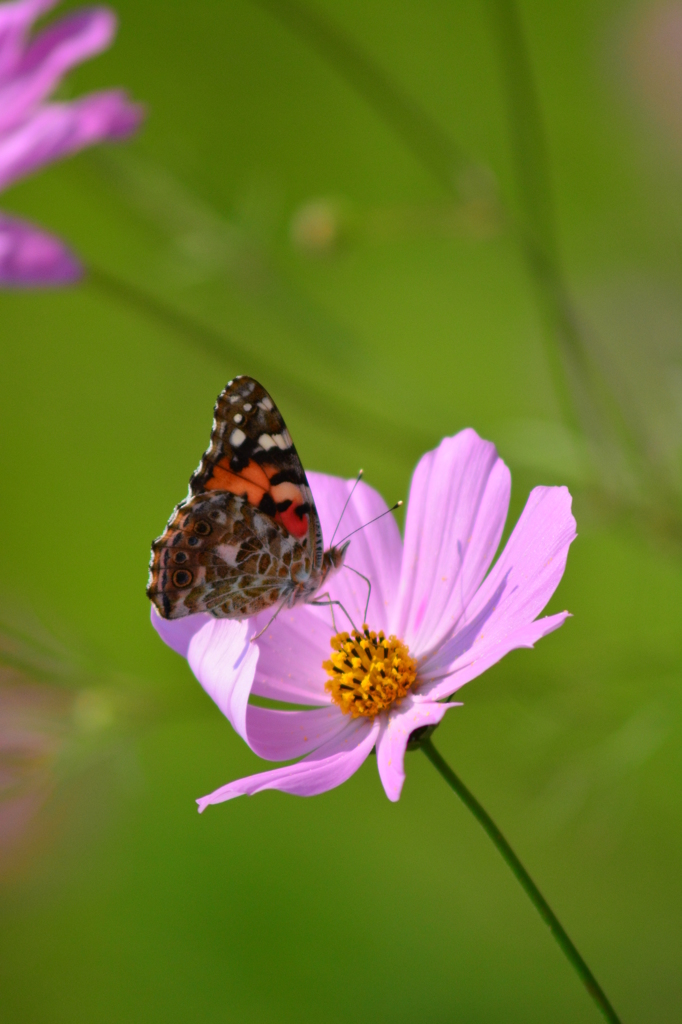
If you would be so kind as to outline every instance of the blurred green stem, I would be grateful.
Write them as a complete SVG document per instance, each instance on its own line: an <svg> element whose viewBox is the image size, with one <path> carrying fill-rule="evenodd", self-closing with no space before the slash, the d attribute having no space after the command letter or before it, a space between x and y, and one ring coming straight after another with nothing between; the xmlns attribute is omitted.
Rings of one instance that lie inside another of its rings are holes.
<svg viewBox="0 0 682 1024"><path fill-rule="evenodd" d="M549 334L557 343L558 352L551 346L549 355L558 396L565 420L574 426L585 425L592 434L600 427L593 421L596 410L591 405L602 406L604 397L595 395L595 389L602 390L596 378L596 369L589 359L584 340L566 285L560 260L548 148L540 102L521 20L515 0L487 0L497 38L507 104L521 218L514 226ZM583 392L576 397L576 388Z"/></svg>
<svg viewBox="0 0 682 1024"><path fill-rule="evenodd" d="M510 845L490 816L436 749L431 739L427 737L421 741L421 748L435 768L471 812L490 838L549 928L560 947L585 986L589 994L610 1024L621 1024L620 1020L601 987L542 894Z"/></svg>
<svg viewBox="0 0 682 1024"><path fill-rule="evenodd" d="M615 397L613 387L590 353L584 326L580 323L566 283L558 246L555 209L546 134L530 56L516 0L487 0L497 38L507 103L521 217L514 225L547 327L547 335L557 343L547 347L557 394L566 423L584 431L592 445L602 480L620 478L619 490L633 469L648 500L653 496L679 510L679 504L667 481L646 456L646 439L639 424L629 419Z"/></svg>
<svg viewBox="0 0 682 1024"><path fill-rule="evenodd" d="M190 339L209 356L232 365L249 365L254 363L253 354L223 333L213 330L182 311L135 284L91 263L87 270L87 278L92 285L108 297L131 307L144 316L153 320L176 333Z"/></svg>
<svg viewBox="0 0 682 1024"><path fill-rule="evenodd" d="M567 289L559 260L547 147L539 102L521 23L513 0L489 0L498 38L513 137L516 170L522 218L508 216L507 221L522 250L535 290L548 336L553 342L546 346L555 388L564 421L570 426L584 428L593 439L603 440L604 435L620 434L621 444L628 432L597 367L589 357L580 324ZM360 47L318 10L296 0L252 0L268 11L319 53L358 92L399 135L409 149L455 199L459 200L461 173L479 164L452 142L449 136L414 98L404 93ZM632 439L627 437L627 446L632 450Z"/></svg>
<svg viewBox="0 0 682 1024"><path fill-rule="evenodd" d="M514 0L488 0L496 32L507 102L518 194L521 210L521 221L515 227L549 332L558 342L559 362L555 351L549 351L555 383L565 420L575 425L576 416L565 374L571 363L582 377L586 372L584 347L566 289L560 264L548 149L539 99L520 17Z"/></svg>
<svg viewBox="0 0 682 1024"><path fill-rule="evenodd" d="M514 135L517 174L523 199L522 208L527 227L511 218L509 223L522 247L550 334L557 339L558 345L548 346L553 379L564 419L575 427L578 419L564 363L570 361L580 368L585 350L558 266L544 133L520 24L514 6L507 0L490 0L496 14ZM355 42L322 14L297 0L252 0L259 6L266 9L311 46L369 103L403 140L412 153L456 200L460 200L459 179L464 171L478 164L457 146L416 100L402 92L396 85Z"/></svg>
<svg viewBox="0 0 682 1024"><path fill-rule="evenodd" d="M404 141L419 161L427 167L448 191L456 191L455 172L473 164L471 160L453 144L450 138L415 100L401 91L349 37L317 11L294 0L252 0L258 5L264 8L320 53L382 117Z"/></svg>
<svg viewBox="0 0 682 1024"><path fill-rule="evenodd" d="M506 90L518 187L525 222L535 245L539 247L555 268L558 261L555 215L549 166L548 150L539 100L520 18L514 0L488 0L497 34Z"/></svg>
<svg viewBox="0 0 682 1024"><path fill-rule="evenodd" d="M366 443L368 438L384 453L399 448L405 461L416 459L435 442L432 436L398 420L391 421L344 396L341 401L330 393L305 384L281 367L267 361L223 332L215 330L165 300L103 268L90 264L87 271L89 284L108 298L124 304L187 340L198 350L239 372L245 370L267 383L271 379L276 379L280 392L286 393L298 406L328 425Z"/></svg>

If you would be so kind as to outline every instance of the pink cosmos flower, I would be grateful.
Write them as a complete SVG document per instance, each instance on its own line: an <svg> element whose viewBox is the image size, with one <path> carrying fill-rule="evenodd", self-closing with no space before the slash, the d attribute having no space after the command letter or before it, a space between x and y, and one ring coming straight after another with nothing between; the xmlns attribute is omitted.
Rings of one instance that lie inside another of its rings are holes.
<svg viewBox="0 0 682 1024"><path fill-rule="evenodd" d="M275 761L302 760L230 783L198 801L200 807L271 788L310 797L346 782L376 746L378 772L388 798L398 800L405 779L404 756L410 736L422 727L436 726L454 703L446 699L515 648L529 647L565 622L567 611L537 619L562 578L569 547L576 534L570 495L566 487L537 487L532 491L522 515L494 567L488 572L500 541L508 511L511 475L492 445L467 428L421 458L412 480L403 543L393 516L387 515L354 535L345 562L372 581L366 620L370 629L363 631L367 586L357 574L344 567L330 580L329 595L344 606L362 632L334 636L339 629L351 631L337 605L335 630L328 607L302 605L281 613L253 644L250 639L268 622L269 611L242 623L201 614L169 622L152 610L152 623L168 645L187 658L192 671L238 733L260 757ZM311 472L309 478L326 538L330 538L354 482ZM387 510L379 493L360 482L343 517L342 534L347 534ZM250 703L251 695L306 706L309 710L275 710Z"/></svg>
<svg viewBox="0 0 682 1024"><path fill-rule="evenodd" d="M28 33L36 19L55 5L59 0L17 0L0 5L0 191L44 166L98 142L125 138L137 128L142 116L142 108L130 102L123 91L113 90L93 93L72 102L48 102L48 98L69 69L108 47L116 31L116 20L112 11L102 7L79 10L50 25L31 40ZM81 267L77 259L59 239L18 218L0 213L0 286L44 286L70 283L81 275Z"/></svg>

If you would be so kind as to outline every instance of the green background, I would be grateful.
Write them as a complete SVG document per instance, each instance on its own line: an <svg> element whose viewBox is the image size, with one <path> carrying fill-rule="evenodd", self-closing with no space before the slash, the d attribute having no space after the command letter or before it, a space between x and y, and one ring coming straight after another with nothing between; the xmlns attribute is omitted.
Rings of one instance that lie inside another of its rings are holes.
<svg viewBox="0 0 682 1024"><path fill-rule="evenodd" d="M144 130L127 146L83 154L13 188L1 204L62 234L96 272L70 291L0 294L3 602L35 616L86 669L109 703L84 740L75 723L62 721L54 791L6 872L0 893L0 1019L16 1024L375 1022L590 1022L599 1016L535 912L484 834L419 752L408 754L404 797L394 806L383 795L373 758L342 788L309 800L269 792L197 813L193 799L262 765L239 740L176 655L152 632L145 589L148 552L206 446L215 396L235 373L255 374L276 397L306 467L351 477L360 468L390 502L404 496L419 453L467 425L495 441L513 471L512 523L535 483L569 483L580 531L551 610L570 609L574 617L533 651L515 651L463 692L464 707L446 717L435 743L504 829L627 1024L682 1018L680 681L682 576L676 548L599 501L577 437L562 427L535 293L513 233L486 206L493 180L508 209L517 210L507 108L489 6L481 0L315 1L326 14L491 177L464 179L459 207L373 107L312 47L257 4L239 0L120 0L120 36L111 51L72 74L63 95L121 84L148 107ZM651 435L673 445L681 420L680 137L674 115L664 106L646 34L657 6L588 0L556 5L535 1L520 5L547 131L561 248L574 299L608 363L619 400L638 403ZM337 243L315 252L291 229L307 203L324 202Z"/></svg>

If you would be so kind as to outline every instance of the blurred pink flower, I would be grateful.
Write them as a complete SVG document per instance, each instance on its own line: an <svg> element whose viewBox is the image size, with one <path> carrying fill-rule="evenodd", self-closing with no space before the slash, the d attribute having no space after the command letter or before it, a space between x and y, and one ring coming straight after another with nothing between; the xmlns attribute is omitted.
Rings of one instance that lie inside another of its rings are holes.
<svg viewBox="0 0 682 1024"><path fill-rule="evenodd" d="M67 689L30 682L6 680L12 674L0 668L0 877L14 852L27 838L38 811L55 787L54 766L57 758L64 745L66 733L65 725L73 698Z"/></svg>
<svg viewBox="0 0 682 1024"><path fill-rule="evenodd" d="M49 102L48 98L69 69L109 47L116 30L116 20L112 11L102 7L79 10L50 25L30 40L29 33L35 20L55 5L59 0L17 0L0 5L0 191L44 166L98 142L125 138L137 128L142 116L142 108L130 102L122 90L111 90L90 94L72 102ZM0 213L0 286L25 287L66 284L77 279L82 272L78 260L60 240L25 221Z"/></svg>
<svg viewBox="0 0 682 1024"><path fill-rule="evenodd" d="M537 619L561 580L576 528L566 487L536 487L494 568L488 572L503 531L509 505L510 473L493 446L468 428L421 458L412 480L403 544L394 518L388 514L354 536L345 562L372 580L367 620L372 631L394 634L404 646L393 645L405 690L393 704L382 699L356 716L340 707L349 688L334 685L340 670L322 666L334 653L329 645L333 635L329 609L305 604L281 613L254 644L249 640L268 620L268 611L245 623L216 618L204 613L169 622L152 611L152 623L166 643L186 658L198 680L255 754L279 762L304 756L296 763L232 782L198 801L200 807L271 788L308 797L346 782L376 746L379 775L389 800L398 800L404 781L404 755L412 732L438 723L454 704L443 701L515 648L530 646L565 622L567 611ZM354 482L311 472L309 477L325 536L330 537ZM363 623L367 586L356 574L343 568L329 581L329 592L359 624ZM349 533L387 509L378 492L361 482L356 489L343 518L343 533ZM274 710L249 703L250 695L313 707L309 710ZM376 638L357 659L357 664L390 643ZM336 610L337 626L344 614Z"/></svg>

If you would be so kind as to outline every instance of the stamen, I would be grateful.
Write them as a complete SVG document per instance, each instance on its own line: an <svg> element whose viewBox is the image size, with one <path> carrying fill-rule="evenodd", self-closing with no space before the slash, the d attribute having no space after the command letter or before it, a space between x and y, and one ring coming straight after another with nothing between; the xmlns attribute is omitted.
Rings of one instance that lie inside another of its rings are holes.
<svg viewBox="0 0 682 1024"><path fill-rule="evenodd" d="M410 656L407 645L393 635L387 639L382 630L378 634L370 630L367 624L363 624L362 633L355 628L351 634L344 631L331 638L332 656L322 664L330 677L325 685L333 700L341 709L344 714L349 714L354 718L362 716L371 717L401 701L415 682L417 671L416 661Z"/></svg>

